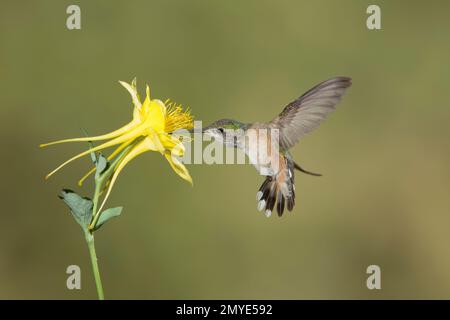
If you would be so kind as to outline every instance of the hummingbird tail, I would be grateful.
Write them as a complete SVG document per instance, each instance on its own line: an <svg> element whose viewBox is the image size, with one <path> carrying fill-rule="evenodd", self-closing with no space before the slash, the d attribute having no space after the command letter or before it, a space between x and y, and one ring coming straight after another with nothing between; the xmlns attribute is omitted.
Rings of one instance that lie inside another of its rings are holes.
<svg viewBox="0 0 450 320"><path fill-rule="evenodd" d="M304 169L299 165L295 162L294 163L294 168L299 171L309 175L316 176L322 176L322 174L318 173L313 173L315 172L308 171Z"/></svg>
<svg viewBox="0 0 450 320"><path fill-rule="evenodd" d="M267 217L270 217L275 205L277 210L278 216L282 216L286 206L288 211L292 211L295 205L294 167L294 163L290 159L286 159L286 167L274 176L267 176L257 193L257 208L260 212L264 210Z"/></svg>

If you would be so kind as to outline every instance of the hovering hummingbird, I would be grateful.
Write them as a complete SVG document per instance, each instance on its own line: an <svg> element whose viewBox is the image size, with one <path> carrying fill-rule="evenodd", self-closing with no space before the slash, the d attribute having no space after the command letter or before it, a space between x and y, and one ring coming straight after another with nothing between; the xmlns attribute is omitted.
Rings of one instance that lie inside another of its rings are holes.
<svg viewBox="0 0 450 320"><path fill-rule="evenodd" d="M242 149L248 156L251 162L260 174L266 177L257 194L257 209L260 211L264 210L267 217L271 216L275 203L279 217L283 214L285 207L292 212L295 202L294 169L315 176L322 175L305 170L294 161L289 151L303 136L316 128L336 106L345 92L351 85L351 78L345 77L335 77L321 83L312 88L297 99L287 105L279 115L271 121L266 123L244 123L231 119L221 119L204 128L203 133L211 136L226 146ZM277 139L272 139L273 135L263 134L253 134L259 132L273 131L277 133ZM260 151L261 145L265 145L267 149L266 155L262 156Z"/></svg>

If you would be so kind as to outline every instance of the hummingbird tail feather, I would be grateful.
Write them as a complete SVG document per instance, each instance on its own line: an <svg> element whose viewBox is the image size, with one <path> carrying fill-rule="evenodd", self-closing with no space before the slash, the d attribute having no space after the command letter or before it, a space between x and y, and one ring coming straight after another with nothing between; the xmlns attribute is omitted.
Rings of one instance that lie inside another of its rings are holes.
<svg viewBox="0 0 450 320"><path fill-rule="evenodd" d="M294 163L294 168L299 171L309 175L316 176L322 176L322 174L318 173L313 173L315 172L308 171L304 169L298 164L295 161Z"/></svg>
<svg viewBox="0 0 450 320"><path fill-rule="evenodd" d="M277 193L276 192L276 183L272 176L268 176L264 181L259 190L257 194L257 209L260 211L264 211L267 217L269 217L275 205Z"/></svg>
<svg viewBox="0 0 450 320"><path fill-rule="evenodd" d="M264 210L266 216L270 217L272 212L276 205L278 216L282 217L285 207L287 207L288 211L292 211L295 205L295 196L294 175L293 168L294 170L294 165L293 161L286 159L286 168L282 170L275 176L267 176L257 193L257 208L260 212Z"/></svg>

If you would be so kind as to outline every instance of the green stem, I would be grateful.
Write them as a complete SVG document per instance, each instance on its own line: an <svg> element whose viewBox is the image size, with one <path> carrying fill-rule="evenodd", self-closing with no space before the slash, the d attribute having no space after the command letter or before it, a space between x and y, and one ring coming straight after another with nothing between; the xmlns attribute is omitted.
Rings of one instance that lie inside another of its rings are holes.
<svg viewBox="0 0 450 320"><path fill-rule="evenodd" d="M85 237L88 245L90 256L96 287L99 300L104 300L104 294L98 264L98 260L96 254L94 238L93 232L90 230L85 230ZM95 213L97 209L102 183L97 181L96 180L96 184L93 199L93 212ZM94 226L97 222L96 218L93 224Z"/></svg>
<svg viewBox="0 0 450 320"><path fill-rule="evenodd" d="M106 183L113 173L116 167L132 147L142 139L138 137L119 154L104 172L96 174L95 179L95 189L92 201L93 201L93 205L92 212L93 216L91 222L85 231L85 237L88 245L92 267L96 285L99 300L104 300L104 295L96 253L93 234L101 213L97 211L99 198L100 198L102 188ZM97 158L95 153L91 153L92 160L97 166Z"/></svg>
<svg viewBox="0 0 450 320"><path fill-rule="evenodd" d="M93 199L93 206L92 211L94 215L93 219L92 219L91 223L88 228L92 232L95 227L100 216L101 215L97 212L98 202L99 198L102 185L103 185L103 181L99 181L101 182L96 182L96 184Z"/></svg>
<svg viewBox="0 0 450 320"><path fill-rule="evenodd" d="M86 234L86 240L88 245L93 272L94 276L99 300L104 300L104 294L98 265L98 261L95 249L94 236L88 232Z"/></svg>

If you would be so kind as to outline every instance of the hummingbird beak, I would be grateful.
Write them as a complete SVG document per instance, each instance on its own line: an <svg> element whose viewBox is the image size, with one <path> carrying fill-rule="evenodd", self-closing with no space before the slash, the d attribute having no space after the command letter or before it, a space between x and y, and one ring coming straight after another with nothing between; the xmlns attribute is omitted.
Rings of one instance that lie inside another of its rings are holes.
<svg viewBox="0 0 450 320"><path fill-rule="evenodd" d="M188 130L189 133L204 133L209 129L211 128L211 125L204 127L199 127L201 128L195 127L193 128Z"/></svg>
<svg viewBox="0 0 450 320"><path fill-rule="evenodd" d="M193 129L189 129L188 132L192 134L199 133L204 133L204 129L196 128L191 128Z"/></svg>

